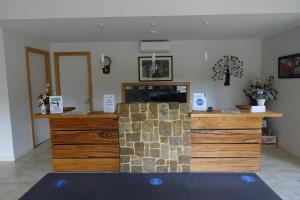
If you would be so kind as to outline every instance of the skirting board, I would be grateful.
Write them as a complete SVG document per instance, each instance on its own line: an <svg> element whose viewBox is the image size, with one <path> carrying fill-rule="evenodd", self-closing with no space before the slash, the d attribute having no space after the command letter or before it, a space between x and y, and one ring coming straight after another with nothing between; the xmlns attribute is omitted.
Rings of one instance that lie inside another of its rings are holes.
<svg viewBox="0 0 300 200"><path fill-rule="evenodd" d="M0 161L15 161L15 158L12 156L0 156Z"/></svg>

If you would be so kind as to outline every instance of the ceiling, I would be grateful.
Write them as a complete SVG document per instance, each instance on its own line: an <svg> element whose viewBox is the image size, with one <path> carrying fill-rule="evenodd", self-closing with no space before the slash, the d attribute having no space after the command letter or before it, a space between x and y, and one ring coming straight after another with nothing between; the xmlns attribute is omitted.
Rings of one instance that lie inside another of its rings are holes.
<svg viewBox="0 0 300 200"><path fill-rule="evenodd" d="M149 17L123 17L101 18L67 19L39 19L17 20L5 20L0 21L0 26L15 30L23 33L32 36L48 40L50 42L85 42L108 41L132 41L160 39L175 40L230 39L240 39L263 38L282 32L295 27L300 26L300 12L293 14L286 14L230 15L189 16L171 16ZM204 21L208 21L207 31L205 31ZM103 23L103 27L99 26Z"/></svg>

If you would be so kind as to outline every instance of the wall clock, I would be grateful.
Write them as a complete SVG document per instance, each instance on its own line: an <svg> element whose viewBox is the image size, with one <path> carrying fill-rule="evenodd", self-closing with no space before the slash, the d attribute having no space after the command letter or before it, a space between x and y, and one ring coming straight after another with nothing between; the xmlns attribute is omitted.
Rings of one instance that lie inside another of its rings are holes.
<svg viewBox="0 0 300 200"><path fill-rule="evenodd" d="M102 70L104 74L109 74L110 73L110 69L111 61L110 57L106 56L104 56L104 60L102 61L101 59L101 65L103 66Z"/></svg>

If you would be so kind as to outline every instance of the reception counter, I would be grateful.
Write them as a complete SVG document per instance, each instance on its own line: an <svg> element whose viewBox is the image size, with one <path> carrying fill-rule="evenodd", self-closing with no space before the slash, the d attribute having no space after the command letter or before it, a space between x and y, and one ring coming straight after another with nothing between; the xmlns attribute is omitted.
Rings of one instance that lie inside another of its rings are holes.
<svg viewBox="0 0 300 200"><path fill-rule="evenodd" d="M269 111L264 113L251 113L246 110L241 110L240 114L224 113L219 111L215 111L211 113L203 112L190 112L191 153L191 164L190 171L195 172L252 172L259 171L260 167L261 147L261 135L262 119L266 117L281 117L281 114ZM36 114L33 118L48 118L51 132L51 142L52 158L54 171L61 172L87 171L116 172L120 172L120 152L118 122L119 116L118 114L98 112L92 112L84 114L76 114L73 112L59 115L46 115Z"/></svg>
<svg viewBox="0 0 300 200"><path fill-rule="evenodd" d="M230 113L223 113L219 111L215 111L211 113L203 112L191 112L191 130L192 152L192 160L191 171L198 172L198 171L227 172L255 172L260 170L261 144L261 139L262 135L261 131L263 118L268 117L281 117L283 114L269 111L262 113L252 113L247 110L240 110L240 113L236 114Z"/></svg>
<svg viewBox="0 0 300 200"><path fill-rule="evenodd" d="M34 118L48 118L50 129L53 170L57 172L94 171L108 171L119 172L119 150L118 127L118 115L109 113L97 112L92 112L84 114L73 112L61 114L50 114L44 115L38 114L34 115Z"/></svg>

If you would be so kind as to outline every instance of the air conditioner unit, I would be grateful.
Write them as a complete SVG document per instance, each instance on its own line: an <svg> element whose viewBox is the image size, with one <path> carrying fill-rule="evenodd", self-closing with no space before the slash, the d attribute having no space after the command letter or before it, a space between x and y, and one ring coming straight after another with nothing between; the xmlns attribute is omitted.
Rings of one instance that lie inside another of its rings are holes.
<svg viewBox="0 0 300 200"><path fill-rule="evenodd" d="M170 41L140 41L140 52L145 53L159 53L168 52L170 51L169 42Z"/></svg>

